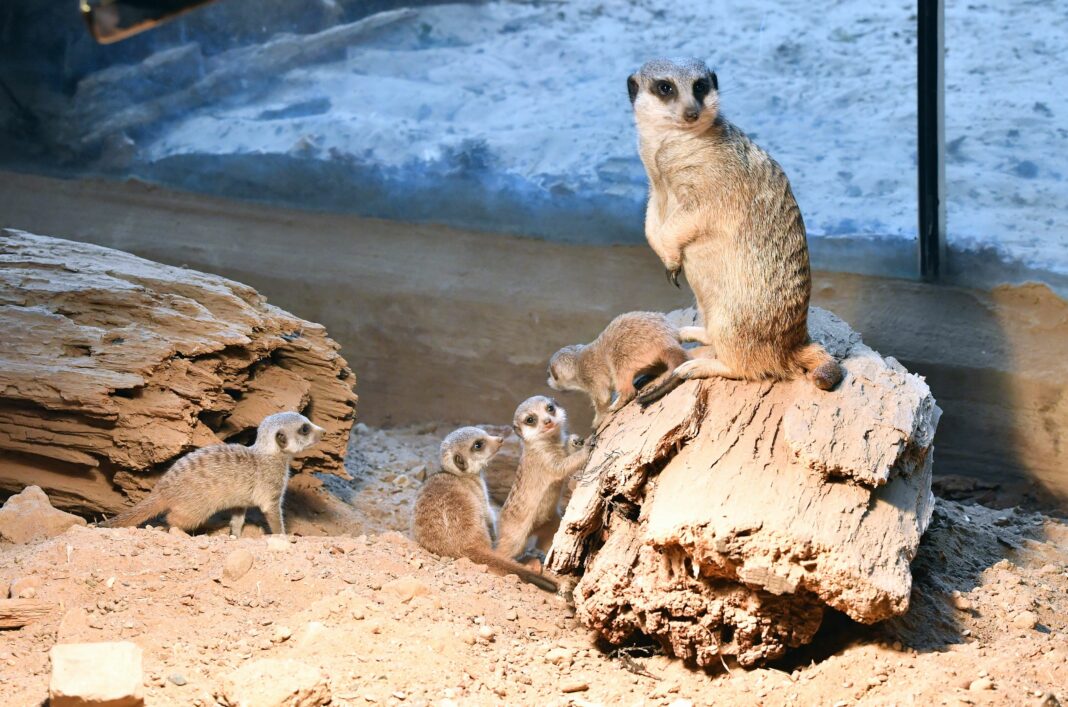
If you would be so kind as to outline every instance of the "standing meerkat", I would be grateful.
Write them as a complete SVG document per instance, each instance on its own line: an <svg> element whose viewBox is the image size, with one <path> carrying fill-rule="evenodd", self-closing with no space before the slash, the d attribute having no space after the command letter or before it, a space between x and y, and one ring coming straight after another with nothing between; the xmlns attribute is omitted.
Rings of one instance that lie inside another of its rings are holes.
<svg viewBox="0 0 1068 707"><path fill-rule="evenodd" d="M239 537L244 524L246 510L250 505L259 508L267 520L271 533L285 533L282 508L292 458L320 441L325 430L294 411L267 416L258 427L255 443L251 447L235 444L221 444L198 449L181 458L161 477L147 497L129 509L102 523L101 527L135 526L163 514L169 526L194 531L219 511L233 509L230 524L230 534Z"/></svg>
<svg viewBox="0 0 1068 707"><path fill-rule="evenodd" d="M693 59L677 63L665 60L650 61L627 80L639 137L639 153L651 183L645 226L647 240L666 267L669 279L676 284L682 269L694 293L705 326L682 328L680 338L704 344L663 383L638 395L644 405L660 397L684 379L718 377L737 379L790 379L806 374L819 389L831 390L843 377L839 364L820 344L810 341L807 323L811 278L805 227L787 177L778 163L720 114L717 77L702 61Z"/></svg>
<svg viewBox="0 0 1068 707"><path fill-rule="evenodd" d="M670 324L664 314L649 312L633 312L618 315L591 344L566 346L552 356L548 369L548 385L555 390L573 390L586 393L592 401L595 411L593 426L596 431L607 413L618 411L637 396L634 381L638 376L658 376L647 385L655 387L690 357L680 344L678 329ZM613 391L618 395L612 402Z"/></svg>
<svg viewBox="0 0 1068 707"><path fill-rule="evenodd" d="M547 396L534 396L521 403L513 417L514 428L522 443L522 451L514 483L500 513L500 533L497 546L499 553L515 558L526 549L529 538L533 531L538 537L538 547L543 553L547 549L560 518L559 504L563 487L567 479L583 467L590 456L590 448L576 437L568 435L566 427L566 412Z"/></svg>
<svg viewBox="0 0 1068 707"><path fill-rule="evenodd" d="M515 574L525 581L552 592L557 590L556 583L493 551L491 533L495 532L496 520L482 473L505 439L475 427L465 427L454 431L445 438L440 447L441 471L428 478L420 492L413 510L411 525L412 536L422 547L435 554L448 557L464 557L504 574Z"/></svg>

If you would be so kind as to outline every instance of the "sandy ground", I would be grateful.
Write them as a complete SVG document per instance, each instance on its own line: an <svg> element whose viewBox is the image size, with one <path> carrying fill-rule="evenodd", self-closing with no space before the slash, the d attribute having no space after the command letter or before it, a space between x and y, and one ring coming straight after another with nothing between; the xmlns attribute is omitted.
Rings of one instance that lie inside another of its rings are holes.
<svg viewBox="0 0 1068 707"><path fill-rule="evenodd" d="M50 618L22 629L4 632L0 647L0 693L10 705L40 704L47 696L50 647L58 642L133 640L145 649L146 703L153 705L209 705L223 677L259 658L293 658L324 671L336 705L400 704L649 704L1056 704L1068 697L1068 525L1040 515L942 500L914 566L916 582L912 610L903 618L870 629L831 615L814 644L772 667L749 671L730 664L714 672L694 671L646 646L618 652L591 639L563 600L509 578L498 577L469 562L438 559L419 548L404 535L420 476L433 471L436 446L446 427L428 425L380 432L361 425L353 436L347 466L354 481L298 479L289 504L290 541L270 544L253 524L238 541L215 533L193 537L157 530L75 528L54 539L33 545L0 547L0 581L37 576L39 597L57 606ZM223 577L225 558L241 548L255 557L250 572L233 582Z"/></svg>

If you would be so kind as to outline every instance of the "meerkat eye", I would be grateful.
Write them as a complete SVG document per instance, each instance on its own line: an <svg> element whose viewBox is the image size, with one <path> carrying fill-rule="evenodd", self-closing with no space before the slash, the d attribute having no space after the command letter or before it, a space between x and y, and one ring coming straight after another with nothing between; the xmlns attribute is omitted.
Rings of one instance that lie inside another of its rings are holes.
<svg viewBox="0 0 1068 707"><path fill-rule="evenodd" d="M550 404L546 406L546 411L550 414L554 414L556 410L555 406L552 404Z"/></svg>
<svg viewBox="0 0 1068 707"><path fill-rule="evenodd" d="M674 93L674 87L669 81L659 81L656 85L656 89L658 94L663 97L668 97Z"/></svg>
<svg viewBox="0 0 1068 707"><path fill-rule="evenodd" d="M528 425L534 425L536 421L536 420L535 416L531 415L529 415L525 418L524 422Z"/></svg>
<svg viewBox="0 0 1068 707"><path fill-rule="evenodd" d="M482 449L484 445L483 441L480 440L475 442L472 446L473 450L477 451Z"/></svg>
<svg viewBox="0 0 1068 707"><path fill-rule="evenodd" d="M301 425L299 429L299 434L305 436L309 434L311 430L310 424L306 423Z"/></svg>
<svg viewBox="0 0 1068 707"><path fill-rule="evenodd" d="M285 447L287 442L287 438L284 432L281 431L277 432L275 437L277 445L281 448Z"/></svg>

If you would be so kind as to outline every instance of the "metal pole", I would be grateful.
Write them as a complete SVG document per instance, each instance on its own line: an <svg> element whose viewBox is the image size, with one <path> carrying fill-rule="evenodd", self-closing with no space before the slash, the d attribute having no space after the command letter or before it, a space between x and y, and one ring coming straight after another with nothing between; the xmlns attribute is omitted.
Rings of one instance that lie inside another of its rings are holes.
<svg viewBox="0 0 1068 707"><path fill-rule="evenodd" d="M918 165L919 270L922 278L929 281L937 280L944 270L945 258L944 80L943 75L944 37L944 9L942 0L919 0L917 17L918 121L917 143Z"/></svg>

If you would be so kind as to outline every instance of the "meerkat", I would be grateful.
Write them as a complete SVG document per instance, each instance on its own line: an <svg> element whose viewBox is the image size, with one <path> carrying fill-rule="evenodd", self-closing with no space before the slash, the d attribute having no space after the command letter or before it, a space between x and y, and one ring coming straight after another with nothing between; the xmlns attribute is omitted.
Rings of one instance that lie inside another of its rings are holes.
<svg viewBox="0 0 1068 707"><path fill-rule="evenodd" d="M532 533L537 534L537 547L542 553L547 549L560 518L559 504L565 482L584 466L590 455L590 447L575 436L568 435L566 411L553 400L545 396L534 396L520 404L513 417L514 428L522 443L522 451L513 486L501 510L499 523L500 531L497 547L498 552L513 558L524 552Z"/></svg>
<svg viewBox="0 0 1068 707"><path fill-rule="evenodd" d="M637 396L634 380L642 376L657 376L647 385L657 386L690 356L680 344L678 330L670 324L664 314L649 312L632 312L617 316L591 344L567 346L555 352L548 366L548 385L555 390L574 390L587 393L595 409L593 428L598 429L607 414L619 410ZM617 398L612 401L613 391Z"/></svg>
<svg viewBox="0 0 1068 707"><path fill-rule="evenodd" d="M230 522L230 534L240 538L248 506L258 507L265 516L271 533L285 534L282 507L292 458L320 441L325 430L298 413L285 412L267 416L259 426L254 444L248 447L237 444L221 444L198 449L177 460L160 479L146 498L127 510L100 524L104 527L135 526L163 514L169 526L188 531L197 529L218 512L233 509Z"/></svg>
<svg viewBox="0 0 1068 707"><path fill-rule="evenodd" d="M557 590L556 583L511 560L496 554L492 548L492 536L496 531L496 519L482 472L499 449L505 439L475 427L465 427L454 431L445 438L440 447L441 471L429 477L420 492L413 510L411 532L414 539L427 550L441 556L464 557L504 574L515 574L525 581L552 592Z"/></svg>
<svg viewBox="0 0 1068 707"><path fill-rule="evenodd" d="M719 377L735 379L791 379L804 374L820 389L831 390L843 377L839 364L820 344L810 341L807 323L811 278L805 226L789 182L780 165L720 113L717 75L698 59L679 62L651 60L627 80L639 137L639 152L651 184L645 226L647 240L665 266L669 278L675 285L682 270L693 289L704 327L683 327L679 338L703 344L663 382L642 391L638 400L647 405L685 379Z"/></svg>

